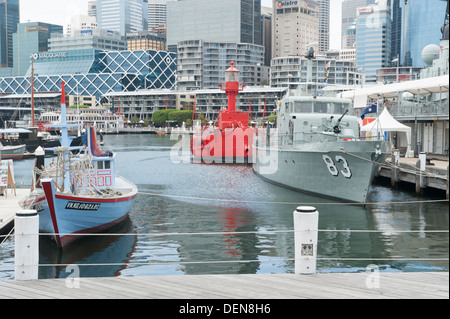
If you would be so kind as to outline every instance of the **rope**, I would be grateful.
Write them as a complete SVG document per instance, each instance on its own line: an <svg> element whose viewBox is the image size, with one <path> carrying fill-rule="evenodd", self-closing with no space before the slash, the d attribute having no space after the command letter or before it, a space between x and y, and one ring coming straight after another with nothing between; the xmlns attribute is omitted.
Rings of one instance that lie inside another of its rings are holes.
<svg viewBox="0 0 450 319"><path fill-rule="evenodd" d="M97 266L122 266L126 265L131 267L136 266L141 266L145 265L149 266L166 265L185 265L208 264L216 264L239 263L254 263L295 261L298 259L292 258L275 258L271 259L241 260L228 260L206 261L180 261L142 262L105 263L74 264L79 267ZM332 260L335 261L410 261L414 262L419 261L449 261L449 258L350 258L328 257L317 257L316 261L328 261ZM66 267L75 265L73 264L37 264L35 265L26 265L28 266L51 267ZM0 265L0 268L12 268L16 265Z"/></svg>
<svg viewBox="0 0 450 319"><path fill-rule="evenodd" d="M408 163L404 163L402 164L412 168L412 170L409 170L405 168L386 161L385 162L380 164L380 163L370 160L349 152L342 150L343 153L365 161L380 165L385 168L391 168L389 169L395 168L400 170L404 172L413 174L420 173L424 176L432 177L442 179L448 181L448 178L442 175L437 174L433 174L427 171L422 171L418 168Z"/></svg>
<svg viewBox="0 0 450 319"><path fill-rule="evenodd" d="M4 238L0 244L0 246L2 245L11 234L15 228L14 226L13 226L10 231L7 235L0 235L0 239L1 237L5 237Z"/></svg>
<svg viewBox="0 0 450 319"><path fill-rule="evenodd" d="M445 199L439 200L413 201L402 201L380 202L373 202L363 203L347 202L339 203L341 202L325 203L316 203L282 202L261 201L241 200L225 199L197 197L193 196L173 195L167 194L163 194L147 192L138 192L138 194L145 195L163 197L171 198L188 199L198 200L205 201L217 201L224 202L241 203L264 204L292 205L377 205L400 204L411 204L426 203L449 202Z"/></svg>
<svg viewBox="0 0 450 319"><path fill-rule="evenodd" d="M221 235L259 234L295 233L300 231L292 230L268 230L264 231L241 231L209 232L176 233L57 233L43 233L37 234L43 236L92 236L96 237L105 236L147 236L151 237L172 236L178 236ZM449 233L449 230L394 230L390 229L382 230L355 230L349 229L343 230L323 229L315 230L313 229L308 231L344 233L387 233L385 232L394 233ZM7 237L10 235L1 235L0 237Z"/></svg>

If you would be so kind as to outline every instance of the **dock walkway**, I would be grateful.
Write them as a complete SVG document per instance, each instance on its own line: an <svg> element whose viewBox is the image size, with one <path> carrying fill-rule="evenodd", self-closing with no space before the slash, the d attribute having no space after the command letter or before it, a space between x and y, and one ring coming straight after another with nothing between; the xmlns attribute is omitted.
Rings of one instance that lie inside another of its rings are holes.
<svg viewBox="0 0 450 319"><path fill-rule="evenodd" d="M449 177L449 161L447 156L430 155L427 159L430 161L426 164L422 179L420 176L420 169L417 167L419 159L417 158L400 158L397 167L390 165L392 158L386 159L387 165L382 166L377 176L379 176L391 179L392 186L399 182L403 182L413 184L416 186L416 192L419 193L421 189L428 188L438 189L446 192L447 200L449 197L449 185L448 181Z"/></svg>
<svg viewBox="0 0 450 319"><path fill-rule="evenodd" d="M12 227L14 219L16 212L20 210L19 201L24 198L30 193L30 189L16 189L14 195L14 191L8 188L7 192L7 196L0 196L0 235L8 232L11 227Z"/></svg>
<svg viewBox="0 0 450 319"><path fill-rule="evenodd" d="M94 278L80 278L78 282L72 278L64 279L53 279L30 281L0 281L0 299L7 298L24 299L449 299L449 272L381 272L379 273L323 273L311 275L277 274L235 275L190 275L168 276L128 277Z"/></svg>

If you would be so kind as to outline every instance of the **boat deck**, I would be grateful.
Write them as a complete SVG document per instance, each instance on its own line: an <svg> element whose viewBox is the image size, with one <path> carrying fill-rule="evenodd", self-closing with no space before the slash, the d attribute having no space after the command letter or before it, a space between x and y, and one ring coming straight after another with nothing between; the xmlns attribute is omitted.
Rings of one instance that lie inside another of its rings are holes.
<svg viewBox="0 0 450 319"><path fill-rule="evenodd" d="M90 278L81 278L77 283L73 278L30 281L0 281L0 298L65 299L81 298L86 299L241 299L410 299L449 299L449 272L382 272L380 273L334 273L307 275L281 274L231 275L191 275L169 276Z"/></svg>

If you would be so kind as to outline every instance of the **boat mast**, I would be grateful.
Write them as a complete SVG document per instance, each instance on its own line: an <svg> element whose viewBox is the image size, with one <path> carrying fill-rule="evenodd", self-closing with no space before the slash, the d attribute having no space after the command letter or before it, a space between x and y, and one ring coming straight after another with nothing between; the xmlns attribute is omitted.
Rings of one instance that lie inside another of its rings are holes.
<svg viewBox="0 0 450 319"><path fill-rule="evenodd" d="M35 122L34 105L34 58L32 54L31 59L31 127L35 127Z"/></svg>

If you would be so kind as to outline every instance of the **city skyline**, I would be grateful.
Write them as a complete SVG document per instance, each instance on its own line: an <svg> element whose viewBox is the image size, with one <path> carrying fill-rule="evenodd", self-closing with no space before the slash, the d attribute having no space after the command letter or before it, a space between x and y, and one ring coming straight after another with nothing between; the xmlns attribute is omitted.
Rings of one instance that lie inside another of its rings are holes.
<svg viewBox="0 0 450 319"><path fill-rule="evenodd" d="M37 1L33 0L20 0L20 22L42 22L61 25L65 28L73 15L87 14L88 5L89 0L72 0L68 1L48 0L41 0ZM342 0L331 0L331 10L334 14L330 16L330 50L341 48L341 6ZM261 2L262 6L271 7L272 0L262 0Z"/></svg>

